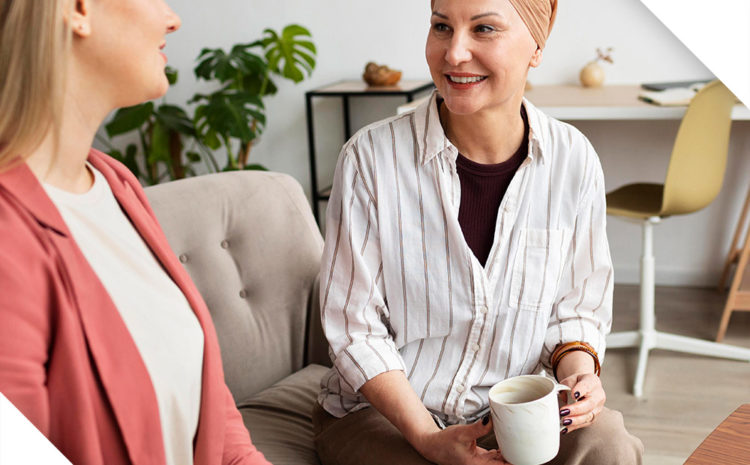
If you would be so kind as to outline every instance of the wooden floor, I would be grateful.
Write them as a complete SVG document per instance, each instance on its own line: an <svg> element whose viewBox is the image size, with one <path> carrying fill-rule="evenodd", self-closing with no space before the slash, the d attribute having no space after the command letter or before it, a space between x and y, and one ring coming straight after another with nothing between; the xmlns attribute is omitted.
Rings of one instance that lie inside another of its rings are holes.
<svg viewBox="0 0 750 465"><path fill-rule="evenodd" d="M607 352L602 374L603 383L608 396L607 407L623 412L627 429L642 440L645 446L644 465L681 465L710 432L741 404L750 403L750 363L679 354L660 350L652 351L649 359L643 397L639 400L632 395L632 382L636 368L637 354L635 349L614 349ZM657 330L714 340L726 297L713 289L658 287L656 293ZM639 291L637 286L615 285L613 332L638 328L639 302ZM750 312L734 312L724 342L750 348Z"/></svg>

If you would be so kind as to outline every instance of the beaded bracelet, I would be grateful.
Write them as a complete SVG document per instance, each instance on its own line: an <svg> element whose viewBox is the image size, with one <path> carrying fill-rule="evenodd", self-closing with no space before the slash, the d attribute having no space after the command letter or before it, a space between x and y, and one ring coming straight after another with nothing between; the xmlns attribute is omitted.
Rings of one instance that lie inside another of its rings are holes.
<svg viewBox="0 0 750 465"><path fill-rule="evenodd" d="M556 380L557 378L557 369L560 362L564 356L574 351L583 351L592 356L595 366L595 375L600 376L601 368L597 353L592 346L587 343L581 341L577 341L559 345L550 358L550 362L553 369L553 374Z"/></svg>

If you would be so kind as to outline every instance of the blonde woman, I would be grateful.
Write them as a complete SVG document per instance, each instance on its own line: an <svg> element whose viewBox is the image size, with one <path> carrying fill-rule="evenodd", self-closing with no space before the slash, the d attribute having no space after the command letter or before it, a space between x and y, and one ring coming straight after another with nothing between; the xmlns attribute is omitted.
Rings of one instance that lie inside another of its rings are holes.
<svg viewBox="0 0 750 465"><path fill-rule="evenodd" d="M425 57L438 91L415 111L369 126L354 136L342 150L327 215L327 234L321 274L322 321L333 353L334 367L324 379L314 417L316 446L323 465L428 464L454 465L504 463L501 450L497 450L488 413L488 389L507 377L546 371L571 388L573 404L560 410L563 431L560 454L550 463L573 465L640 464L643 445L626 431L620 414L604 407L606 396L598 375L611 322L613 274L605 228L606 214L603 178L597 155L587 139L575 128L546 116L522 97L528 70L539 65L555 17L557 0L433 0Z"/></svg>
<svg viewBox="0 0 750 465"><path fill-rule="evenodd" d="M178 29L181 21L162 0L3 0L0 4L0 278L0 391L73 463L80 465L154 464L195 465L233 464L262 465L269 463L253 445L224 381L218 343L207 309L193 283L171 251L136 179L120 163L90 148L97 128L111 110L162 96L167 91L164 48L166 34Z"/></svg>

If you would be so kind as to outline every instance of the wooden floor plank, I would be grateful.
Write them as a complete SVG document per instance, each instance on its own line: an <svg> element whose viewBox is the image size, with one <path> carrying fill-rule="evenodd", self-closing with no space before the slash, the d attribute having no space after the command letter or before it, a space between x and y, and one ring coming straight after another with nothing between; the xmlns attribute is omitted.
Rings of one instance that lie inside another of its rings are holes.
<svg viewBox="0 0 750 465"><path fill-rule="evenodd" d="M663 465L682 464L711 432L740 405L750 402L750 363L681 354L660 350L651 352L644 388L644 397L636 399L631 392L638 354L632 349L617 349L606 352L602 375L602 379L608 398L607 407L622 411L628 430L642 440L646 449L644 465ZM726 297L713 289L666 287L657 287L656 296L657 329L664 331L712 340L716 333ZM637 286L615 285L613 331L636 329L638 325L639 290ZM750 313L737 312L732 316L724 343L750 348Z"/></svg>

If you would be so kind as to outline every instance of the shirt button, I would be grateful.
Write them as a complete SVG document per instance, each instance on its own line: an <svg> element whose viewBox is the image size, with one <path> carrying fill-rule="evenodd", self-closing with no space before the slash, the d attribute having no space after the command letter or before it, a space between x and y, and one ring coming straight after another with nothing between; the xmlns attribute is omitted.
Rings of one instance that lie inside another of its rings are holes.
<svg viewBox="0 0 750 465"><path fill-rule="evenodd" d="M481 349L480 348L479 344L473 344L471 348L473 352L477 352Z"/></svg>
<svg viewBox="0 0 750 465"><path fill-rule="evenodd" d="M183 264L188 262L188 256L185 254L183 254L179 256L179 259L182 264L183 262Z"/></svg>
<svg viewBox="0 0 750 465"><path fill-rule="evenodd" d="M483 314L487 314L489 310L487 306L485 305L483 305L480 310L481 313Z"/></svg>
<svg viewBox="0 0 750 465"><path fill-rule="evenodd" d="M247 291L243 289L239 293L240 298L244 299L247 298Z"/></svg>
<svg viewBox="0 0 750 465"><path fill-rule="evenodd" d="M463 384L459 384L456 388L456 391L459 393L463 393L465 389L464 385Z"/></svg>
<svg viewBox="0 0 750 465"><path fill-rule="evenodd" d="M223 240L220 245L224 249L228 249L229 245L229 242L227 240Z"/></svg>

